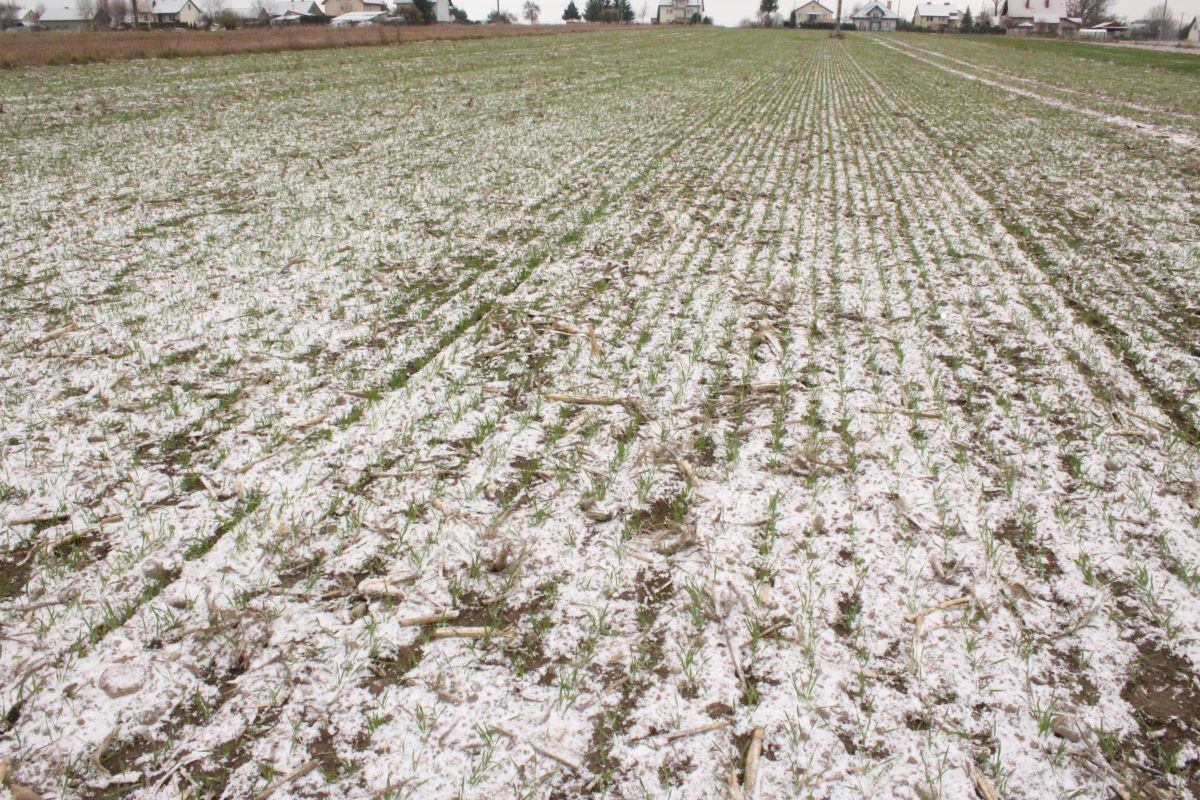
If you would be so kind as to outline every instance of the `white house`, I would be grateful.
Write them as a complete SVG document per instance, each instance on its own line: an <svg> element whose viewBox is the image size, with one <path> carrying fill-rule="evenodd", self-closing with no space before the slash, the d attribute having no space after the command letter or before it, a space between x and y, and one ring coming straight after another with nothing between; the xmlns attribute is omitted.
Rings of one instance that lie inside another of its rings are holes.
<svg viewBox="0 0 1200 800"><path fill-rule="evenodd" d="M266 11L270 18L272 24L296 24L314 22L321 22L327 19L327 15L321 5L314 0L282 0L270 4L266 7Z"/></svg>
<svg viewBox="0 0 1200 800"><path fill-rule="evenodd" d="M687 23L691 21L696 14L704 16L704 9L703 0L672 0L668 3L660 4L657 9L656 22L660 24Z"/></svg>
<svg viewBox="0 0 1200 800"><path fill-rule="evenodd" d="M792 16L793 24L799 26L820 23L833 23L835 14L833 10L817 0L811 0L794 9Z"/></svg>
<svg viewBox="0 0 1200 800"><path fill-rule="evenodd" d="M139 0L139 17L149 14L153 23L164 25L181 25L189 27L198 27L204 24L205 14L194 0Z"/></svg>
<svg viewBox="0 0 1200 800"><path fill-rule="evenodd" d="M372 13L377 12L382 13L387 11L386 4L381 0L325 0L322 4L324 13L334 19L349 13Z"/></svg>
<svg viewBox="0 0 1200 800"><path fill-rule="evenodd" d="M1082 19L1068 16L1067 0L1007 0L1001 18L1001 24L1014 34L1029 34L1056 35L1074 37L1082 26Z"/></svg>
<svg viewBox="0 0 1200 800"><path fill-rule="evenodd" d="M58 30L95 30L98 26L98 13L93 5L90 13L85 12L75 0L49 0L36 6L31 3L29 8L17 11L24 22L32 15L36 16L37 24L47 28Z"/></svg>
<svg viewBox="0 0 1200 800"><path fill-rule="evenodd" d="M878 2L871 2L859 8L852 14L851 19L856 29L866 31L894 31L901 18L890 10L890 0L887 7Z"/></svg>
<svg viewBox="0 0 1200 800"><path fill-rule="evenodd" d="M924 29L942 31L958 27L961 12L958 7L950 3L937 3L935 4L918 4L913 15L913 26Z"/></svg>

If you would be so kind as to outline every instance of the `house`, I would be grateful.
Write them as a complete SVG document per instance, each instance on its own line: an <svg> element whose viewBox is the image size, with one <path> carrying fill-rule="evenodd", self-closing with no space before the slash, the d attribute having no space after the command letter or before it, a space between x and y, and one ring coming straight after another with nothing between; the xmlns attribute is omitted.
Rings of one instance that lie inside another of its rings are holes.
<svg viewBox="0 0 1200 800"><path fill-rule="evenodd" d="M901 18L890 10L890 0L887 7L878 2L871 2L855 11L850 17L856 29L866 31L894 31Z"/></svg>
<svg viewBox="0 0 1200 800"><path fill-rule="evenodd" d="M153 23L160 25L177 25L189 27L201 27L205 21L205 15L194 0L139 0L139 16L148 13Z"/></svg>
<svg viewBox="0 0 1200 800"><path fill-rule="evenodd" d="M918 4L914 13L912 22L915 27L928 30L943 31L956 28L959 24L960 16L960 11L957 6L949 3L940 3L938 4Z"/></svg>
<svg viewBox="0 0 1200 800"><path fill-rule="evenodd" d="M1035 34L1073 38L1082 26L1081 18L1068 16L1067 0L1007 0L1001 18L1001 24L1008 29L1010 33L1017 35Z"/></svg>
<svg viewBox="0 0 1200 800"><path fill-rule="evenodd" d="M373 11L369 12L350 12L334 17L330 23L332 27L349 27L368 26L373 24L387 13L383 11Z"/></svg>
<svg viewBox="0 0 1200 800"><path fill-rule="evenodd" d="M657 10L656 22L660 24L680 24L689 22L698 14L703 17L704 13L703 0L670 0L670 3L660 4Z"/></svg>
<svg viewBox="0 0 1200 800"><path fill-rule="evenodd" d="M335 18L351 13L370 13L377 12L382 13L387 11L385 0L324 0L324 13L328 16Z"/></svg>
<svg viewBox="0 0 1200 800"><path fill-rule="evenodd" d="M49 29L82 31L98 29L99 25L98 19L100 15L93 4L92 9L87 9L85 4L78 3L73 0L51 0L42 6L35 7L33 11L36 16L38 25Z"/></svg>
<svg viewBox="0 0 1200 800"><path fill-rule="evenodd" d="M1088 28L1084 28L1079 31L1080 38L1095 40L1124 39L1128 37L1129 30L1128 26L1112 21L1108 21Z"/></svg>
<svg viewBox="0 0 1200 800"><path fill-rule="evenodd" d="M302 24L313 24L326 22L328 18L321 5L313 0L301 0L295 1L281 0L271 4L265 9L273 25Z"/></svg>
<svg viewBox="0 0 1200 800"><path fill-rule="evenodd" d="M824 23L832 24L834 20L834 11L817 0L810 0L804 4L794 9L792 13L792 21L795 26L800 26Z"/></svg>

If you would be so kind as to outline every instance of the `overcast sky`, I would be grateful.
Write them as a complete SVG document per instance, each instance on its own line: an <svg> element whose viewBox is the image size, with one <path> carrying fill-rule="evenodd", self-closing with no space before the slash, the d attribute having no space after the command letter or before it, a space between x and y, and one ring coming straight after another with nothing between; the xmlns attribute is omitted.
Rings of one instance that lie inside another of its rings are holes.
<svg viewBox="0 0 1200 800"><path fill-rule="evenodd" d="M707 13L720 25L736 25L741 19L752 16L758 5L758 0L704 0ZM1116 14L1133 19L1144 16L1153 7L1159 7L1151 0L1115 0ZM472 19L483 19L496 5L496 0L454 0L455 4L465 9ZM559 21L568 0L535 0L542 9L542 23ZM1170 9L1174 11L1176 19L1182 11L1188 21L1200 12L1200 0L1167 0ZM899 3L899 13L910 18L917 0L893 0L893 4ZM524 0L499 0L502 9L518 15ZM649 18L654 16L657 0L644 0ZM792 7L792 0L780 0L781 11L788 14ZM968 0L973 14L977 14L981 6L980 0ZM641 13L643 0L631 0L635 11ZM844 9L857 5L857 0L843 0ZM582 11L585 0L576 0L578 8ZM797 5L801 4L806 0L797 0ZM958 5L962 6L964 0L958 0Z"/></svg>

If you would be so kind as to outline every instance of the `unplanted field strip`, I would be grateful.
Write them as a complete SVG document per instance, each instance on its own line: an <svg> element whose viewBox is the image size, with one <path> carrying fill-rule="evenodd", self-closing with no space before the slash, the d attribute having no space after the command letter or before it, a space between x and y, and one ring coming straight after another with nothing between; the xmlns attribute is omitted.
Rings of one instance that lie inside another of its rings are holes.
<svg viewBox="0 0 1200 800"><path fill-rule="evenodd" d="M873 36L872 42L958 77L981 83L991 88L1000 90L1036 101L1055 108L1086 116L1168 142L1189 149L1200 147L1200 139L1190 133L1140 122L1119 115L1106 113L1016 87L942 64L917 53L905 46L898 46Z"/></svg>

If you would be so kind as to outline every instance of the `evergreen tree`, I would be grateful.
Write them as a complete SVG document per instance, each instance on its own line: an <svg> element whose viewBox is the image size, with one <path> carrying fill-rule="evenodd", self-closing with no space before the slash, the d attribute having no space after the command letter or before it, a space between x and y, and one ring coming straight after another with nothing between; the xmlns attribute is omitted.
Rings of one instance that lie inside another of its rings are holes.
<svg viewBox="0 0 1200 800"><path fill-rule="evenodd" d="M961 19L959 28L961 33L971 33L974 27L973 18L970 9L967 7Z"/></svg>
<svg viewBox="0 0 1200 800"><path fill-rule="evenodd" d="M631 4L630 0L616 0L615 7L619 15L619 21L625 23L631 23L635 20L636 15Z"/></svg>
<svg viewBox="0 0 1200 800"><path fill-rule="evenodd" d="M581 17L574 0L570 0L561 18L565 21L579 20Z"/></svg>
<svg viewBox="0 0 1200 800"><path fill-rule="evenodd" d="M605 6L604 0L587 0L583 14L584 21L593 22L600 22Z"/></svg>
<svg viewBox="0 0 1200 800"><path fill-rule="evenodd" d="M437 21L435 4L430 0L413 0L413 4L420 15L421 21L426 24L431 24Z"/></svg>

